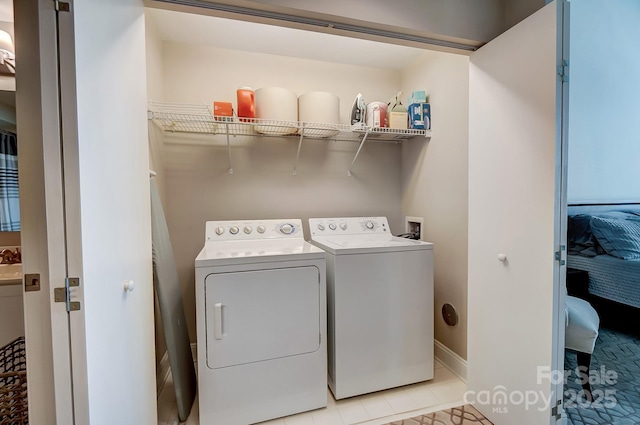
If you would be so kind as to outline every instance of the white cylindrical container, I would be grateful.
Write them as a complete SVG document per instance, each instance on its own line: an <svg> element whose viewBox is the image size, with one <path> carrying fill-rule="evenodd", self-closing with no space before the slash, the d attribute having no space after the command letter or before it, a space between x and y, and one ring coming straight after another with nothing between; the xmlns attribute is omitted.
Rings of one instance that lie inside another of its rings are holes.
<svg viewBox="0 0 640 425"><path fill-rule="evenodd" d="M340 122L340 100L335 94L324 91L313 91L301 95L298 99L298 115L303 127L300 131L307 137L318 137L323 138L330 137L338 133L337 126Z"/></svg>
<svg viewBox="0 0 640 425"><path fill-rule="evenodd" d="M296 134L297 130L298 113L297 106L297 97L295 93L289 89L278 87L266 87L255 90L255 110L256 118L260 120L269 120L269 122L260 122L254 126L254 130L263 134L278 135Z"/></svg>

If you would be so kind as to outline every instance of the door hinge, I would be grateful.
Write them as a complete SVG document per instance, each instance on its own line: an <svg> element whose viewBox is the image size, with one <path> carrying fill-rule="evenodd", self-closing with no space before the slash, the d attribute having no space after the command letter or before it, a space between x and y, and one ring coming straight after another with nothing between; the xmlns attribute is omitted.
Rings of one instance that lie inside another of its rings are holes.
<svg viewBox="0 0 640 425"><path fill-rule="evenodd" d="M59 12L70 12L70 4L71 3L58 0L54 0L55 6L55 10Z"/></svg>
<svg viewBox="0 0 640 425"><path fill-rule="evenodd" d="M54 288L54 302L62 302L66 303L66 308L68 312L81 310L81 303L78 301L71 301L72 294L72 290L80 286L80 279L75 277L71 278L65 278L65 287Z"/></svg>
<svg viewBox="0 0 640 425"><path fill-rule="evenodd" d="M551 410L551 414L554 419L559 420L562 418L562 400L557 400L555 405Z"/></svg>
<svg viewBox="0 0 640 425"><path fill-rule="evenodd" d="M563 82L568 82L569 80L569 65L567 60L563 60L561 66L560 64L557 68L557 72L558 74L561 78Z"/></svg>
<svg viewBox="0 0 640 425"><path fill-rule="evenodd" d="M561 245L559 250L555 252L555 260L559 261L561 266L564 266L566 263L565 257L566 247L565 245Z"/></svg>

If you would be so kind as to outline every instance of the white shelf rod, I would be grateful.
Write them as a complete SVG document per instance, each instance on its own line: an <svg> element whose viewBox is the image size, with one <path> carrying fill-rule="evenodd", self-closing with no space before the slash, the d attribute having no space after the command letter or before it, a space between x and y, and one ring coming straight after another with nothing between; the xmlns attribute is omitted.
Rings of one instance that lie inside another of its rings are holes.
<svg viewBox="0 0 640 425"><path fill-rule="evenodd" d="M300 132L299 142L298 145L296 157L293 170L293 176L297 175L297 167L301 150L302 143L304 138L304 123L301 123Z"/></svg>
<svg viewBox="0 0 640 425"><path fill-rule="evenodd" d="M351 177L352 175L352 169L358 157L370 131L370 127L367 127L364 135L360 143L357 151L348 171L348 176Z"/></svg>
<svg viewBox="0 0 640 425"><path fill-rule="evenodd" d="M228 169L229 174L233 174L232 160L231 157L230 141L229 128L229 123L225 123L226 131L227 147L228 155L229 171Z"/></svg>

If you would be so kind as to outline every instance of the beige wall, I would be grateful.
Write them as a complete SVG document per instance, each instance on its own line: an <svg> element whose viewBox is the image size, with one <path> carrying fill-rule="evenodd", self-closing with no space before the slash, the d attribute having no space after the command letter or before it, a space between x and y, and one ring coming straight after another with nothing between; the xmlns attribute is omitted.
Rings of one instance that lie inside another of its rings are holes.
<svg viewBox="0 0 640 425"><path fill-rule="evenodd" d="M371 143L365 145L350 177L346 174L357 149L358 143L310 140L303 143L297 177L292 174L298 139L268 138L234 138L231 151L234 173L229 175L225 138L166 133L164 138L167 208L166 213L183 292L191 339L195 342L194 260L203 245L206 220L277 218L302 218L332 216L380 215L389 217L392 232L403 232L401 208L401 144ZM387 70L181 44L166 43L164 50L164 94L167 101L195 103L209 103L215 100L235 101L236 87L247 85L256 88L267 86L284 86L300 94L313 90L329 90L341 97L341 118L345 123L353 99L360 90L367 100L386 100L400 89L400 72Z"/></svg>
<svg viewBox="0 0 640 425"><path fill-rule="evenodd" d="M468 57L448 54L429 53L402 71L402 85L405 93L415 90L427 90L432 109L433 136L429 142L416 139L402 145L402 184L403 190L402 207L404 215L424 217L423 239L434 243L435 325L435 338L465 359L467 354L467 260L468 154L468 84L469 62ZM444 303L451 303L458 309L459 323L456 327L449 327L444 323L440 311Z"/></svg>
<svg viewBox="0 0 640 425"><path fill-rule="evenodd" d="M336 94L340 99L341 121L346 125L353 100L360 91L368 102L378 100L386 101L399 90L400 76L398 71L386 69L332 63L314 60L255 53L196 45L168 42L164 42L164 100L172 102L184 102L209 104L216 100L236 103L236 88L243 86L249 86L255 89L262 87L275 86L286 87L299 95L312 90L325 90Z"/></svg>

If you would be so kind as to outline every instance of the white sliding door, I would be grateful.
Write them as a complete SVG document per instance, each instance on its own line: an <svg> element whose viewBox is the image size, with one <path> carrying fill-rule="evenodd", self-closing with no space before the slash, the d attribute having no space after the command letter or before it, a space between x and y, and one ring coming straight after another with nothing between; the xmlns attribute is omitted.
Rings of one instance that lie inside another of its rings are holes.
<svg viewBox="0 0 640 425"><path fill-rule="evenodd" d="M562 10L554 1L471 55L470 73L469 196L469 216L468 399L496 425L539 425L552 423L551 410L557 400L549 375L551 370L564 367L558 364L556 320L559 303L560 266L553 256L558 247L559 203L556 193L560 186L561 144L558 134L561 84L557 71Z"/></svg>

